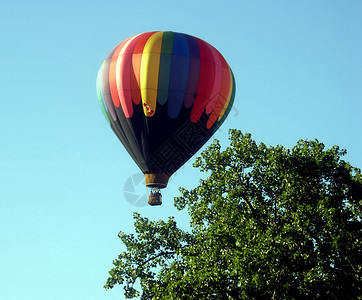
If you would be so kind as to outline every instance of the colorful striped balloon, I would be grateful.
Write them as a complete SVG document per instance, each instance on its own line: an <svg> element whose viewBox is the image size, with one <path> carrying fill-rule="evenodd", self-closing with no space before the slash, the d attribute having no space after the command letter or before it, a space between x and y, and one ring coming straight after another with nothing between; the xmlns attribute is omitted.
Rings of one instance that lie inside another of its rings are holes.
<svg viewBox="0 0 362 300"><path fill-rule="evenodd" d="M164 173L167 178L181 166L206 142L222 123L226 117L232 105L235 93L235 82L233 74L224 57L212 46L201 39L180 33L159 31L139 34L124 41L113 49L100 67L97 79L97 94L103 113L114 131L132 157L145 174ZM173 154L160 161L160 152L166 144L172 146ZM178 136L192 129L188 141ZM175 162L175 157L184 157Z"/></svg>

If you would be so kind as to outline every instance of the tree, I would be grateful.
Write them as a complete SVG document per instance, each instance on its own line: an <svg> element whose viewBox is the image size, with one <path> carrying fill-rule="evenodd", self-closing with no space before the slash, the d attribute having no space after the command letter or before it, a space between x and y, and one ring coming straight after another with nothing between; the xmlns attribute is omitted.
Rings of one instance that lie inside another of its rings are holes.
<svg viewBox="0 0 362 300"><path fill-rule="evenodd" d="M188 209L192 232L180 230L172 216L166 221L152 221L134 213L136 235L120 232L119 237L128 249L118 256L105 286L106 290L118 284L124 285L126 298L132 298L141 295L133 286L138 279L142 288L141 299L357 299L362 296L361 279L362 270L361 259L361 230L362 180L360 170L341 159L347 152L336 146L328 150L318 141L299 141L292 151L281 146L269 147L262 143L258 145L251 138L250 134L243 134L237 130L230 130L230 146L222 151L220 143L216 139L196 160L193 165L209 175L196 188L189 190L180 188L181 196L175 198L175 205L179 210Z"/></svg>

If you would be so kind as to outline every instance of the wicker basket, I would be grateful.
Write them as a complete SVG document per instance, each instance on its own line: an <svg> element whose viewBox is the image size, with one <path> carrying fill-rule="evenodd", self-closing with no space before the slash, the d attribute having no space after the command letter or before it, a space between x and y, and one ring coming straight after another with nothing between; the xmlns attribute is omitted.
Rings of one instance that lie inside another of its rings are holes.
<svg viewBox="0 0 362 300"><path fill-rule="evenodd" d="M160 192L158 191L155 192L151 191L149 196L148 203L148 204L152 206L161 205L162 203L162 196Z"/></svg>

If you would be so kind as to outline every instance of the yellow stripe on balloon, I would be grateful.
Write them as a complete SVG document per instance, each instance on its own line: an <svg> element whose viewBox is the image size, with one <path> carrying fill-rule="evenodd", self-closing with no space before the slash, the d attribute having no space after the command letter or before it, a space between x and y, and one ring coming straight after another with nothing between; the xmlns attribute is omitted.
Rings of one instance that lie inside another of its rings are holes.
<svg viewBox="0 0 362 300"><path fill-rule="evenodd" d="M219 122L222 118L226 110L229 105L232 95L233 91L233 74L232 74L230 69L229 68L230 76L230 86L228 95L227 100L225 103L225 104L219 116L218 120Z"/></svg>
<svg viewBox="0 0 362 300"><path fill-rule="evenodd" d="M146 116L153 116L156 110L157 96L159 69L161 49L162 44L163 32L157 32L148 39L145 45L142 56L140 74L140 85L142 101L144 112Z"/></svg>

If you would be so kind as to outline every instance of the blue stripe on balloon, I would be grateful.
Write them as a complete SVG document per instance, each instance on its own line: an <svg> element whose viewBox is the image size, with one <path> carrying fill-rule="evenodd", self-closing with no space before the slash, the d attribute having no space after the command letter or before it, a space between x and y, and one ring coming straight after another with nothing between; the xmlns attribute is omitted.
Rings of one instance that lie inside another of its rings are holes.
<svg viewBox="0 0 362 300"><path fill-rule="evenodd" d="M185 35L189 45L189 48L190 56L193 57L200 59L200 51L196 38L188 35Z"/></svg>
<svg viewBox="0 0 362 300"><path fill-rule="evenodd" d="M190 51L188 43L185 34L175 33L173 48L172 53L174 55L183 55L190 56Z"/></svg>
<svg viewBox="0 0 362 300"><path fill-rule="evenodd" d="M190 56L190 72L189 77L184 103L185 103L185 107L188 108L192 106L194 102L198 85L200 72L200 52L199 47L197 41L194 37L187 35L185 35L186 39L187 39L189 48Z"/></svg>
<svg viewBox="0 0 362 300"><path fill-rule="evenodd" d="M183 105L189 79L190 71L190 56L189 45L186 38L184 34L175 33L172 54L170 75L169 92L168 104L167 108L169 117L172 118L176 118L179 114Z"/></svg>

